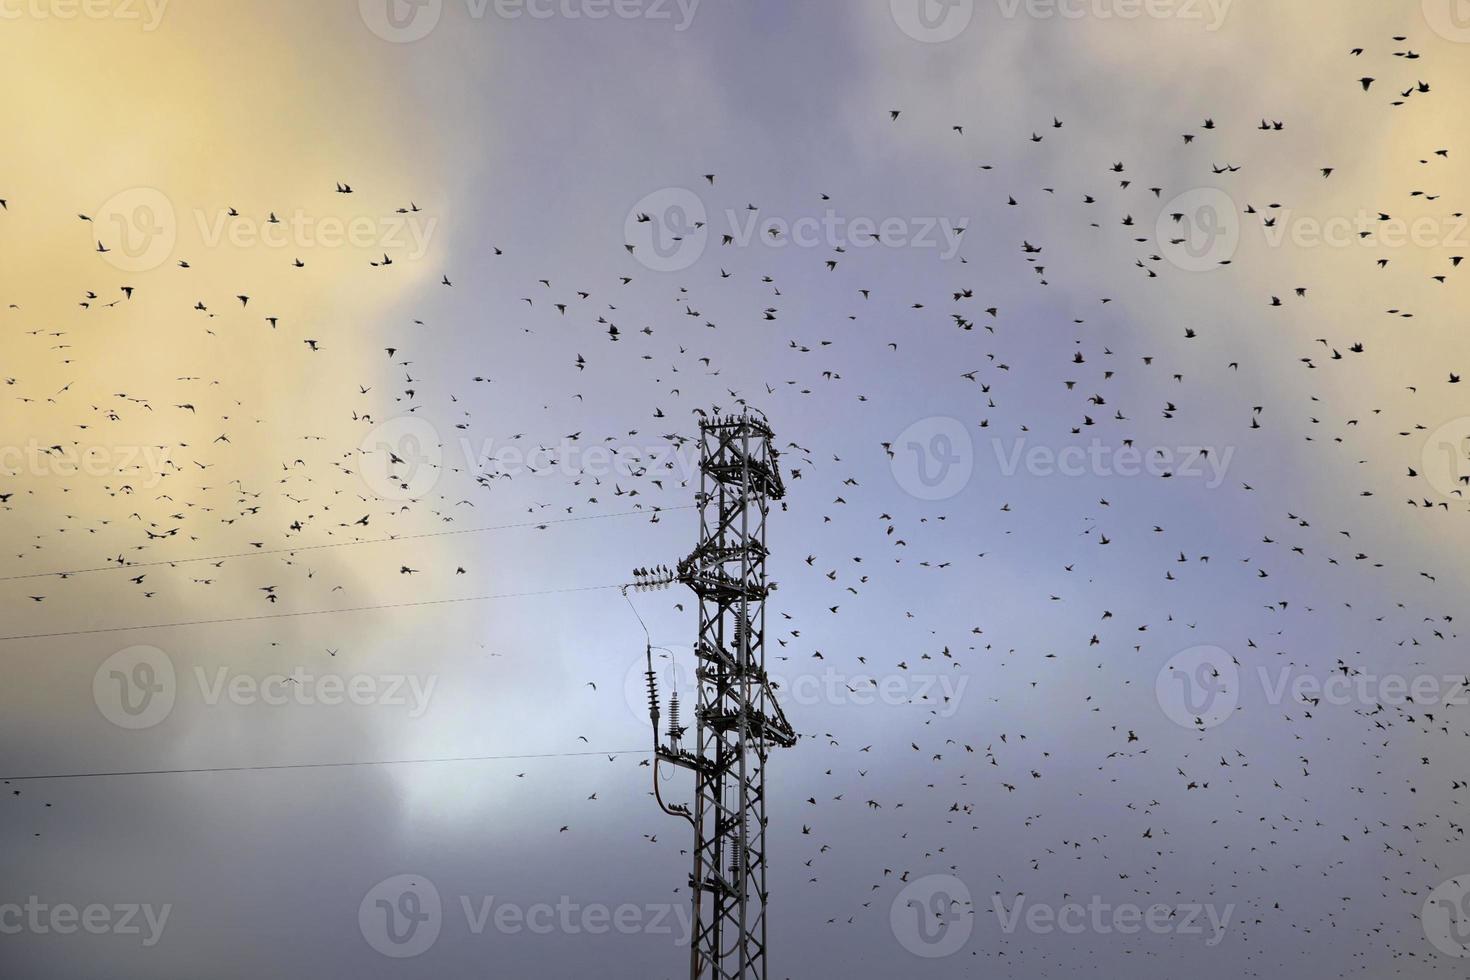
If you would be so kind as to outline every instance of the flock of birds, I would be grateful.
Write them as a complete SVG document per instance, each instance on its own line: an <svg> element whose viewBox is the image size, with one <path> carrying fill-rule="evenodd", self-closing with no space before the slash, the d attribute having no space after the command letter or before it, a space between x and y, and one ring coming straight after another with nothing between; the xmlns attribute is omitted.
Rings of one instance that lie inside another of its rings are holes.
<svg viewBox="0 0 1470 980"><path fill-rule="evenodd" d="M1230 610L1191 608L1168 590L1186 582L1283 626L1229 636L1241 670L1286 663L1350 675L1437 662L1459 645L1444 568L1368 551L1362 522L1406 522L1447 537L1467 510L1462 493L1440 494L1417 469L1418 442L1443 419L1401 408L1459 382L1469 364L1407 379L1385 409L1366 366L1376 351L1345 322L1329 337L1305 337L1284 319L1276 356L1189 325L1170 338L1120 330L1109 318L1118 307L1146 309L1155 280L1188 283L1167 252L1187 246L1187 214L1173 215L1181 235L1160 241L1147 230L1162 204L1186 189L1149 176L1155 164L1078 158L1078 186L1036 186L980 161L978 192L1007 223L1043 201L1133 274L1048 335L1044 360L1027 356L1028 316L985 299L1020 270L1039 288L1067 278L1043 227L1016 242L1010 268L969 259L983 232L972 223L961 256L923 281L872 285L881 256L844 247L782 253L785 273L749 273L721 238L694 269L666 276L645 272L631 243L616 279L582 285L571 271L508 285L496 273L512 245L453 262L425 289L493 292L518 315L487 342L526 355L546 418L577 417L576 431L534 430L535 404L513 406L526 431L506 432L483 420L516 371L464 367L517 357L442 349L432 315L394 329L394 341L365 352L361 333L295 317L266 281L197 296L191 278L220 258L180 254L162 269L82 285L67 313L7 282L0 325L6 354L0 393L35 438L40 470L0 472L0 527L11 553L1 598L9 632L27 633L40 609L50 630L90 603L180 620L195 605L230 616L346 606L378 594L330 559L334 545L467 528L498 514L556 536L559 522L639 510L656 522L692 500L691 473L653 447L688 455L699 415L759 406L773 419L791 492L773 567L783 584L768 630L773 675L839 668L850 678L912 673L981 677L960 703L926 692L906 708L830 711L787 710L804 739L771 773L777 908L812 910L850 941L886 926L893 897L924 874L953 873L970 883L978 939L957 955L1000 976L1066 975L1067 952L984 928L992 897L1033 891L1055 868L1127 900L1234 902L1236 928L1220 951L1246 976L1274 976L1283 945L1347 944L1362 975L1454 975L1426 949L1412 911L1433 886L1466 870L1425 855L1465 852L1464 707L1272 705L1249 726L1183 731L1130 714L1166 654L1187 645L1201 618L1229 625ZM1315 501L1269 464L1219 488L1237 550L1220 553L1206 512L1147 520L1119 497L1174 492L1157 478L1077 502L1075 543L1036 579L1036 617L1063 605L1091 625L1060 646L1002 634L981 595L966 629L928 618L925 593L967 595L965 583L1021 562L1027 502L990 486L938 505L913 501L884 477L906 449L890 438L907 421L884 376L945 390L971 432L1129 443L1247 397L1232 423L1243 467L1263 427L1299 433L1303 466L1362 475L1338 500ZM543 461L525 471L442 461L434 490L408 499L382 490L412 486L424 463L402 447L359 444L385 420L415 415L436 420L451 438L489 438ZM325 389L336 418L282 417L267 392L242 385L213 345L244 336ZM1411 107L1434 96L1417 53L1396 36L1386 50L1353 49L1363 113ZM405 545L365 550L360 565L391 580L393 598L432 599L477 571L474 563ZM1193 182L1242 180L1252 161L1210 157L1216 136L1287 132L1292 118L1229 123L1201 115L1170 151ZM125 329L178 336L159 371L112 378L102 351ZM45 475L89 446L113 446L149 434L138 455L99 480L54 480ZM1381 639L1381 648L1314 650L1287 644L1331 620ZM7 785L11 833L41 834L44 789ZM1070 122L1048 112L1034 130L1013 137L1041 152L1072 154ZM1241 303L1309 314L1318 286L1303 280ZM593 445L619 459L618 476L544 473ZM617 686L577 680L576 710L622 712ZM859 421L841 440L799 416L820 401ZM1460 146L1407 147L1432 187ZM1271 227L1282 204L1240 194L1243 224ZM23 188L0 188L0 222L31 220ZM406 264L385 251L342 275L395 276ZM1267 394L1237 379L1273 370L1294 378L1292 392ZM875 106L874 131L900 141L911 115ZM1290 881L1313 879L1343 902L1334 908L1304 903ZM1365 275L1397 271L1371 243L1356 255ZM622 311L636 294L668 305L644 323ZM927 357L927 337L969 351L970 363ZM1447 254L1429 278L1453 289L1463 256ZM1352 160L1304 163L1323 180L1341 181ZM591 823L572 803L548 844ZM1325 374L1349 370L1361 400L1349 404ZM787 310L796 295L829 311L821 324ZM646 760L626 780L633 807L644 806ZM289 256L280 275L311 276L315 261ZM107 255L112 229L93 226L90 250ZM1385 191L1428 204L1449 189ZM671 829L648 844L688 853ZM610 407L612 381L640 416ZM722 193L722 175L699 174L706 194ZM1383 443L1398 444L1411 463L1383 458ZM336 182L335 194L364 194L359 180ZM1319 603L1335 593L1368 601ZM977 127L956 120L954 140Z"/></svg>

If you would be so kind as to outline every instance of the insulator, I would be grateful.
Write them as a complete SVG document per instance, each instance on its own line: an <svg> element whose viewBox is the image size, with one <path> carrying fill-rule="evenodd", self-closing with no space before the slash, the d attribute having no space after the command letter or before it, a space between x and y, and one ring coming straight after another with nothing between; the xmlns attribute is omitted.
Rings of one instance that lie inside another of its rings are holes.
<svg viewBox="0 0 1470 980"><path fill-rule="evenodd" d="M730 840L730 846L731 852L729 868L731 878L738 890L743 890L745 882L740 878L741 868L741 851L738 834L732 832Z"/></svg>
<svg viewBox="0 0 1470 980"><path fill-rule="evenodd" d="M651 718L657 719L659 712L659 699L657 689L656 672L650 668L645 674L647 681L647 688Z"/></svg>
<svg viewBox="0 0 1470 980"><path fill-rule="evenodd" d="M676 742L679 740L681 732L680 717L680 707L678 694L676 692L671 695L669 710L669 724L668 735L670 739Z"/></svg>

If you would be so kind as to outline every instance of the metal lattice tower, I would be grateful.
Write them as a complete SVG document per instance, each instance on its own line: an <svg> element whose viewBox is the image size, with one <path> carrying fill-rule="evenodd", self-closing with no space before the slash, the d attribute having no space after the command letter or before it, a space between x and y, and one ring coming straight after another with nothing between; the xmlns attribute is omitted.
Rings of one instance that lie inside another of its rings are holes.
<svg viewBox="0 0 1470 980"><path fill-rule="evenodd" d="M659 735L659 701L649 649L648 684L658 761L690 769L696 778L694 807L659 803L666 811L687 818L694 829L691 976L694 980L765 980L767 973L767 928L765 766L769 748L794 746L797 738L777 703L764 667L765 599L776 586L766 580L766 528L770 505L785 495L772 433L765 421L749 414L709 418L701 424L700 536L696 548L673 570L664 567L635 571L640 587L660 587L680 581L699 597L699 629L696 647L698 696L693 752L683 746L686 729L679 726L677 696L670 705L670 726L662 741Z"/></svg>

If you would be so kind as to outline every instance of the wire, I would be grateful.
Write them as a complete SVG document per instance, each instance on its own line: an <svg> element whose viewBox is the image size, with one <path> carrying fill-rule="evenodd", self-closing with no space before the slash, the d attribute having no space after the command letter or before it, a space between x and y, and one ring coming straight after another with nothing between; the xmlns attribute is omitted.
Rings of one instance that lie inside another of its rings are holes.
<svg viewBox="0 0 1470 980"><path fill-rule="evenodd" d="M0 577L1 582L60 576L65 577L96 572L178 565L280 554L290 554L359 545L430 539L439 537L531 527L539 527L627 516L652 515L656 518L658 513L695 509L696 505L676 506L593 515L413 534L347 541L180 559L110 565L68 570L20 574Z"/></svg>
<svg viewBox="0 0 1470 980"><path fill-rule="evenodd" d="M307 763L222 767L46 774L0 777L0 783L23 781L94 778L102 777L247 772L401 765L434 764L485 761L506 761L597 756L652 755L650 750L619 750L615 751L589 751L512 755L497 755L395 760L354 761L327 763Z"/></svg>
<svg viewBox="0 0 1470 980"><path fill-rule="evenodd" d="M335 609L301 611L247 616L162 623L4 636L0 636L0 642L91 635L106 633L273 620L312 616L345 614L381 610L435 606L471 602L617 589L624 588L623 583L615 584L566 588L517 593L505 593L445 599L392 603Z"/></svg>
<svg viewBox="0 0 1470 980"><path fill-rule="evenodd" d="M633 612L644 632L648 642L651 644L651 636L646 625L634 604L628 594L628 586L622 586L621 591L622 595Z"/></svg>

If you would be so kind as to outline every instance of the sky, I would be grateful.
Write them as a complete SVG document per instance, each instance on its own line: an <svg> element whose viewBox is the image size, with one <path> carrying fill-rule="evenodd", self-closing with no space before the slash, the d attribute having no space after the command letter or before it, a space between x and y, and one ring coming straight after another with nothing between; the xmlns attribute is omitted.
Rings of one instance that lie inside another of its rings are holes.
<svg viewBox="0 0 1470 980"><path fill-rule="evenodd" d="M789 492L771 512L767 666L800 741L768 762L771 977L1450 977L1470 954L1466 659L1459 629L1469 452L1465 183L1470 12L1451 0L1362 5L1246 0L829 0L387 0L279 2L1 0L0 154L0 656L0 975L20 977L678 977L688 972L690 834L652 798L688 800L687 777L654 769L642 676L646 641L657 646L662 689L693 705L696 598L686 589L621 593L635 567L675 563L696 543L699 414L758 408L771 421Z"/></svg>

